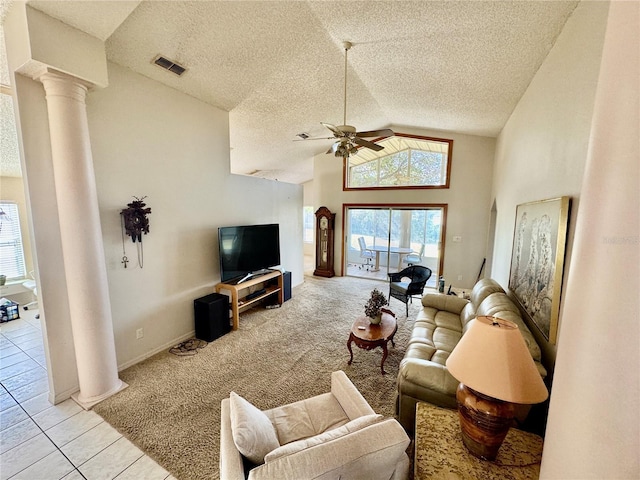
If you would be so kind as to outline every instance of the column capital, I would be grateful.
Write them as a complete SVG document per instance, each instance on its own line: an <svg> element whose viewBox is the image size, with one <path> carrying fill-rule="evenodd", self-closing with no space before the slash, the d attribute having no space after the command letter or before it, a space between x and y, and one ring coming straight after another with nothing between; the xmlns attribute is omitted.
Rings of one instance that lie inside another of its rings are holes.
<svg viewBox="0 0 640 480"><path fill-rule="evenodd" d="M84 103L87 91L94 85L78 78L50 68L46 68L33 77L43 84L47 97L52 96L64 96Z"/></svg>

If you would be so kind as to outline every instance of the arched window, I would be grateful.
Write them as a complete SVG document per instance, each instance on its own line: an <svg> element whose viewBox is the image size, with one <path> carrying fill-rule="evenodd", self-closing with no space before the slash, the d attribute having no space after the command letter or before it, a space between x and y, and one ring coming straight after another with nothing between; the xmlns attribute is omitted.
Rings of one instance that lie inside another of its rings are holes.
<svg viewBox="0 0 640 480"><path fill-rule="evenodd" d="M345 161L345 190L356 189L375 189L428 188L449 188L449 181L453 141L449 140L396 133L394 136L375 142L385 148L377 152L364 148L360 148L357 154L349 156Z"/></svg>

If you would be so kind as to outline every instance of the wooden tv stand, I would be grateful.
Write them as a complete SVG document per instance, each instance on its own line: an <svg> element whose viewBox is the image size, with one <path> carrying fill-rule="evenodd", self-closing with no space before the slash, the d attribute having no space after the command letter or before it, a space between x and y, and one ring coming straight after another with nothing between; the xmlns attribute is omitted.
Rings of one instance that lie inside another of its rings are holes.
<svg viewBox="0 0 640 480"><path fill-rule="evenodd" d="M230 301L232 312L233 326L233 330L239 329L239 314L268 297L277 294L278 298L278 302L281 306L283 302L283 274L279 271L273 271L250 279L238 284L228 283L219 283L215 285L215 291L220 294L223 289L231 293ZM258 287L253 290L257 290L264 288L265 292L247 299L252 292L252 287ZM273 279L277 280L274 285Z"/></svg>

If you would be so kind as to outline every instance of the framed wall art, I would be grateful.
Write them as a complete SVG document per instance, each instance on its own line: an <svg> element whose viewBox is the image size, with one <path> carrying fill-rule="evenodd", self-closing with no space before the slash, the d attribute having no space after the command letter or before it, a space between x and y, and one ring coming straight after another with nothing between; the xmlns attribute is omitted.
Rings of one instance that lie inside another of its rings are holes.
<svg viewBox="0 0 640 480"><path fill-rule="evenodd" d="M558 198L550 199L517 205L509 282L509 288L517 300L543 335L551 343L555 345L558 321L570 203L570 197L565 196Z"/></svg>

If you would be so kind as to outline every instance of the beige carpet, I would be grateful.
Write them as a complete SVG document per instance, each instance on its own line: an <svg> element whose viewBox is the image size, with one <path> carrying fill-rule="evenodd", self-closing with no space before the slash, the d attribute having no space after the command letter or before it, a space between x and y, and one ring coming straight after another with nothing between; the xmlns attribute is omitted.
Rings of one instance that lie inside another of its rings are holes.
<svg viewBox="0 0 640 480"><path fill-rule="evenodd" d="M94 410L147 454L180 480L218 479L220 411L220 403L232 389L263 410L329 391L331 371L344 370L376 412L390 416L394 414L396 374L417 312L417 302L410 306L408 319L404 317L405 305L392 298L390 308L397 314L398 331L395 337L396 348L389 347L389 355L385 363L386 376L380 373L381 349L366 351L353 346L354 363L347 366L349 355L346 346L350 328L355 317L363 314L364 305L373 287L387 291L385 283L348 277L322 278L305 276L305 282L294 289L292 299L278 309L255 308L241 315L240 328L212 342L193 356L176 356L165 351L120 373L129 388L97 405Z"/></svg>

